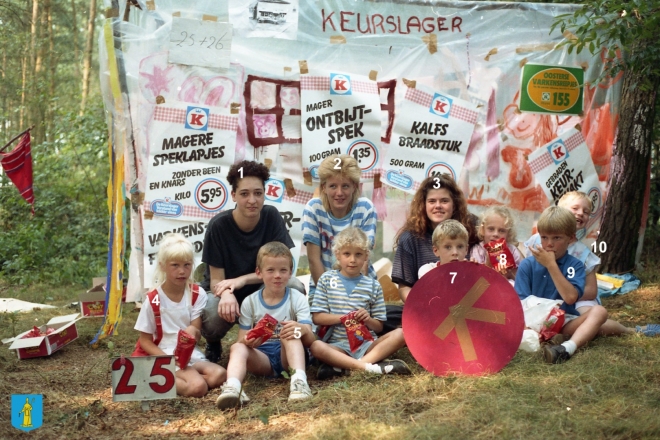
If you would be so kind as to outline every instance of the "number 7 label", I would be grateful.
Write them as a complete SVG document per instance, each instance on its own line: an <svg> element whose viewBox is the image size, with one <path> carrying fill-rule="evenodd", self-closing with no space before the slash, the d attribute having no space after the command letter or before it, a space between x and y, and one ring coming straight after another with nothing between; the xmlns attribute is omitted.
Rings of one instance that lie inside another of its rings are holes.
<svg viewBox="0 0 660 440"><path fill-rule="evenodd" d="M140 401L176 398L175 364L173 356L146 356L144 357L129 357L113 359L111 366L112 374L112 385L113 401Z"/></svg>

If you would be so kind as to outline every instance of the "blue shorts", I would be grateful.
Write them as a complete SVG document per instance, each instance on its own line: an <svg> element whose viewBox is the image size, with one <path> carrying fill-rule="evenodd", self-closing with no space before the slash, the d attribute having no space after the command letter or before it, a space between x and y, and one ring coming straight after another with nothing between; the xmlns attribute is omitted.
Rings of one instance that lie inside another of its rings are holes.
<svg viewBox="0 0 660 440"><path fill-rule="evenodd" d="M364 341L356 351L354 352L351 351L349 342L347 341L339 341L331 343L330 345L337 347L341 349L348 355L354 358L359 360L364 356L371 345L374 341Z"/></svg>
<svg viewBox="0 0 660 440"><path fill-rule="evenodd" d="M268 342L263 344L255 349L263 353L267 356L273 371L273 378L279 378L283 377L281 374L284 370L281 359L281 345L279 341L274 342Z"/></svg>
<svg viewBox="0 0 660 440"><path fill-rule="evenodd" d="M281 357L281 343L278 341L274 341L270 342L267 342L256 348L267 356L274 374L270 378L283 378L282 373L284 370ZM309 366L310 358L310 354L308 349L304 347L305 361L305 367Z"/></svg>

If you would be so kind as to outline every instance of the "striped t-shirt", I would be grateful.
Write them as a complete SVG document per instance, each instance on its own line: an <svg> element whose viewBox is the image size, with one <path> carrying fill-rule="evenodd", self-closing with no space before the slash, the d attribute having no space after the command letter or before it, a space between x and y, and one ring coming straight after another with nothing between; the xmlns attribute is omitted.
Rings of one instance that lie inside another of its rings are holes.
<svg viewBox="0 0 660 440"><path fill-rule="evenodd" d="M380 283L372 278L362 275L353 290L349 295L344 283L344 277L335 269L324 273L319 279L316 292L312 300L311 313L323 312L339 315L344 315L359 308L364 308L372 318L383 322L387 320L383 292ZM348 340L344 325L336 325L330 338L327 342L331 344ZM371 330L372 336L376 339L375 333Z"/></svg>
<svg viewBox="0 0 660 440"><path fill-rule="evenodd" d="M321 198L314 198L309 201L304 209L302 226L303 238L303 244L311 243L320 247L322 263L326 271L331 270L335 259L331 249L335 236L349 226L361 229L366 234L372 248L375 242L377 218L373 203L365 197L360 197L352 209L345 217L338 219L334 217L324 209ZM369 275L376 280L376 272L370 262L369 267ZM310 302L313 296L315 285L310 276Z"/></svg>

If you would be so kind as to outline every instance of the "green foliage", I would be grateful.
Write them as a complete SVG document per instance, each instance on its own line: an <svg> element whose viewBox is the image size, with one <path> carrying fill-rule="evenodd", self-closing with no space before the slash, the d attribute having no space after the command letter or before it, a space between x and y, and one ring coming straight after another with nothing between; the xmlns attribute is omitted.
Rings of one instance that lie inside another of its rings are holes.
<svg viewBox="0 0 660 440"><path fill-rule="evenodd" d="M627 71L640 74L645 77L645 82L640 87L649 88L653 82L653 78L660 77L660 41L657 37L660 26L660 0L592 0L587 2L573 14L564 14L557 16L551 28L551 34L557 27L563 33L568 30L574 35L567 35L567 40L560 44L568 46L568 54L574 50L579 53L586 48L593 54L599 53L605 47L607 64L604 75L615 75L620 71Z"/></svg>
<svg viewBox="0 0 660 440"><path fill-rule="evenodd" d="M0 277L13 284L27 284L42 282L56 285L87 282L91 277L105 273L105 263L107 255L107 209L105 194L108 172L107 145L107 133L101 104L97 102L84 116L77 116L74 111L62 112L54 119L51 140L32 147L34 176L35 216L31 217L29 207L5 177L0 188Z"/></svg>

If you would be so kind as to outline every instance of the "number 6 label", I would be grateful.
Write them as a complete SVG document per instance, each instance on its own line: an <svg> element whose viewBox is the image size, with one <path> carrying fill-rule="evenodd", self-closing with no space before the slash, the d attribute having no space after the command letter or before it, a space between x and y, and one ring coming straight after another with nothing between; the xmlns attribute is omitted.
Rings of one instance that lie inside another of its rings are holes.
<svg viewBox="0 0 660 440"><path fill-rule="evenodd" d="M147 356L143 357L114 358L111 365L112 373L112 385L113 401L140 401L176 398L175 375L175 364L173 356Z"/></svg>

